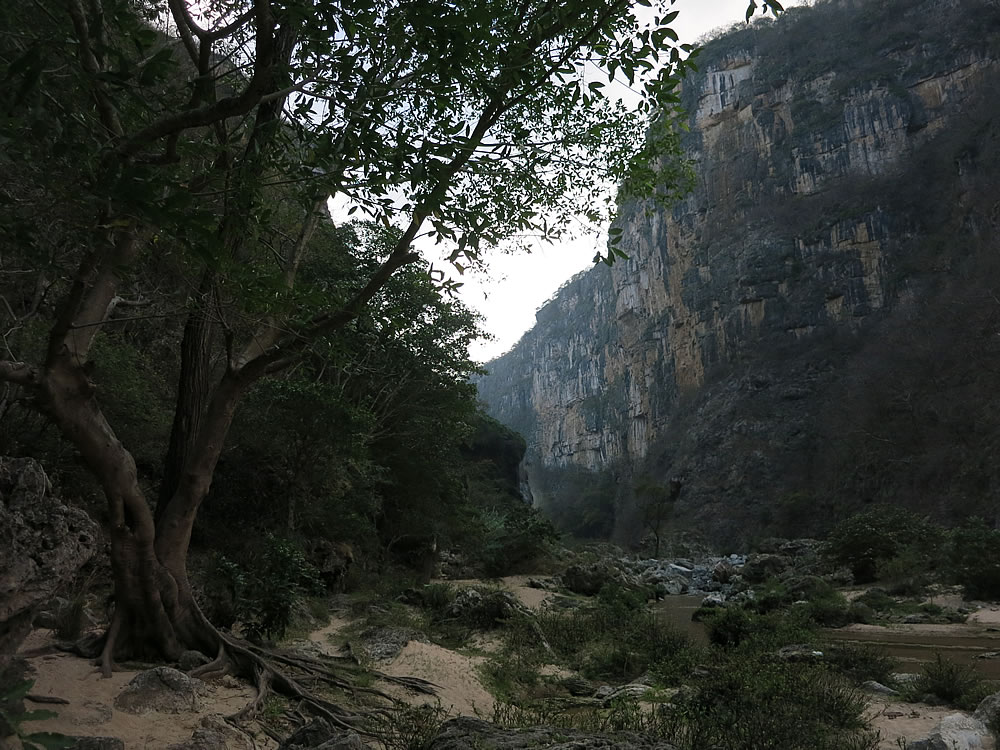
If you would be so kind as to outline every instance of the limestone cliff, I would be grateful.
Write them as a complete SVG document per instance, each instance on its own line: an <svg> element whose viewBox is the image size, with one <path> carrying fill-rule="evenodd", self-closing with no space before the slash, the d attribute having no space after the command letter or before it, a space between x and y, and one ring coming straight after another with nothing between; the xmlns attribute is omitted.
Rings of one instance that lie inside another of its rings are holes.
<svg viewBox="0 0 1000 750"><path fill-rule="evenodd" d="M683 91L691 126L684 146L698 176L695 191L669 211L647 204L625 205L618 221L629 260L581 273L536 313L537 323L509 353L491 363L478 388L494 415L526 436L537 498L554 507L567 500L560 472L610 472L620 493L636 473L686 476L681 510L732 537L768 523L767 496L802 490L806 466L815 464L820 420L866 337L888 318L927 302L969 247L995 229L998 203L985 197L1000 184L988 161L998 128L1000 77L1000 6L988 0L955 0L943 3L908 0L834 0L790 11L776 22L738 29L708 44L700 56L700 73L687 80Z"/></svg>

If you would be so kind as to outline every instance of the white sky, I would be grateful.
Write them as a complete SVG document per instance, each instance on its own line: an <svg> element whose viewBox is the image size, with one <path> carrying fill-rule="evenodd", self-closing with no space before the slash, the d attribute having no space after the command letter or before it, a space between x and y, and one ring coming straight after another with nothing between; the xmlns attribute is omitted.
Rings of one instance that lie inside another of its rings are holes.
<svg viewBox="0 0 1000 750"><path fill-rule="evenodd" d="M466 303L484 315L486 328L496 339L472 345L472 356L483 363L509 350L534 323L534 312L571 276L593 265L592 260L596 252L605 250L606 236L588 238L556 245L541 244L529 254L509 255L495 254L488 258L489 272L468 272L460 281L465 282L460 294ZM749 0L677 0L673 9L681 11L673 25L682 42L694 43L710 31L744 19ZM799 0L782 3L787 6L797 4Z"/></svg>

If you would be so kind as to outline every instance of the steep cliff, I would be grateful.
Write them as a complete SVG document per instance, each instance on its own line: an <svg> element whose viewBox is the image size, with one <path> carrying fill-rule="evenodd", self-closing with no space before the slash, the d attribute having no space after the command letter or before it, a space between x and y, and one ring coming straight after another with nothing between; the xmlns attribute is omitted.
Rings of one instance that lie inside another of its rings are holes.
<svg viewBox="0 0 1000 750"><path fill-rule="evenodd" d="M625 536L636 531L629 515L629 487L639 473L660 481L681 475L686 483L677 508L677 522L697 522L715 535L736 541L790 523L797 512L893 497L890 488L870 492L847 480L834 487L846 469L827 455L837 440L838 408L863 398L864 383L852 375L876 358L871 342L888 352L907 349L901 327L890 321L942 317L933 312L953 299L962 274L981 281L985 260L995 254L1000 170L996 147L1000 118L1000 6L989 0L833 0L808 8L792 9L776 22L739 29L707 44L700 58L701 73L685 82L684 98L691 120L685 148L698 176L696 189L668 212L651 204L625 205L618 221L629 260L579 274L536 314L537 323L510 352L492 363L478 387L492 414L527 437L534 496L557 516L582 512L580 492L600 486L606 526ZM981 467L980 495L963 490L962 513L995 504L993 468ZM940 498L944 477L920 490Z"/></svg>

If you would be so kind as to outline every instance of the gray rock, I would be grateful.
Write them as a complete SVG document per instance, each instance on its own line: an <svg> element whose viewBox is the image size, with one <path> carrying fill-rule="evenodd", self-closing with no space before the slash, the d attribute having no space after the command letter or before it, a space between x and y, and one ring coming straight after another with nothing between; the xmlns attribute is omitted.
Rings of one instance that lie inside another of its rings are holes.
<svg viewBox="0 0 1000 750"><path fill-rule="evenodd" d="M184 742L168 746L166 750L256 750L256 744L252 738L243 731L228 723L220 716L206 716L201 721L201 726L193 732L192 737Z"/></svg>
<svg viewBox="0 0 1000 750"><path fill-rule="evenodd" d="M908 685L913 684L920 680L921 675L916 673L892 673L891 678L892 676L893 681L900 685Z"/></svg>
<svg viewBox="0 0 1000 750"><path fill-rule="evenodd" d="M712 608L726 606L726 597L720 593L714 592L716 593L711 593L704 597L701 603L701 607Z"/></svg>
<svg viewBox="0 0 1000 750"><path fill-rule="evenodd" d="M210 663L211 659L200 651L189 650L182 653L178 661L178 665L180 670L185 672L189 672L199 667Z"/></svg>
<svg viewBox="0 0 1000 750"><path fill-rule="evenodd" d="M862 688L870 692L891 696L898 696L899 692L883 684L873 680L862 682Z"/></svg>
<svg viewBox="0 0 1000 750"><path fill-rule="evenodd" d="M547 727L534 727L522 729L509 729L498 727L481 720L468 717L461 717L447 721L428 746L428 750L470 750L474 748L493 750L533 750L540 747L549 750L675 750L673 745L625 732L610 734L589 733L575 730Z"/></svg>
<svg viewBox="0 0 1000 750"><path fill-rule="evenodd" d="M636 699L640 698L651 690L650 686L639 683L631 683L620 687L614 688L602 695L595 693L594 697L602 700L605 704L609 704L615 700L631 698ZM599 693L607 685L598 690Z"/></svg>
<svg viewBox="0 0 1000 750"><path fill-rule="evenodd" d="M792 662L821 660L824 656L823 652L815 649L811 646L806 644L795 644L782 647L776 653L779 659Z"/></svg>
<svg viewBox="0 0 1000 750"><path fill-rule="evenodd" d="M77 737L74 745L70 746L69 750L126 750L124 742L121 739L112 737Z"/></svg>
<svg viewBox="0 0 1000 750"><path fill-rule="evenodd" d="M735 568L728 560L724 560L717 563L712 569L711 574L713 580L722 583L729 583L734 575L735 573Z"/></svg>
<svg viewBox="0 0 1000 750"><path fill-rule="evenodd" d="M203 683L173 668L160 666L137 674L119 693L114 700L115 708L133 714L142 714L150 712L177 713L198 710L200 707L199 694L203 688Z"/></svg>
<svg viewBox="0 0 1000 750"><path fill-rule="evenodd" d="M787 557L773 554L757 554L749 556L742 570L743 577L750 583L761 583L774 576L779 575L788 569L790 563Z"/></svg>
<svg viewBox="0 0 1000 750"><path fill-rule="evenodd" d="M81 510L65 505L52 492L52 487L40 464L32 458L17 459L2 457L0 461L0 673L30 630L36 612L54 597L56 591L68 584L82 565L90 560L97 548L100 539L98 525Z"/></svg>
<svg viewBox="0 0 1000 750"><path fill-rule="evenodd" d="M588 596L596 595L604 585L610 583L625 584L625 578L622 572L606 563L593 563L588 565L571 565L561 576L563 585L571 592Z"/></svg>
<svg viewBox="0 0 1000 750"><path fill-rule="evenodd" d="M979 720L961 713L956 713L944 717L933 731L925 738L907 744L907 750L983 750L987 745L990 733L985 724Z"/></svg>
<svg viewBox="0 0 1000 750"><path fill-rule="evenodd" d="M361 633L361 644L368 656L372 659L378 661L390 660L396 657L411 640L426 640L425 636L409 628L393 627L377 627L367 629Z"/></svg>
<svg viewBox="0 0 1000 750"><path fill-rule="evenodd" d="M973 715L974 718L982 722L988 726L993 726L1000 721L1000 692L998 692L986 697L981 701Z"/></svg>
<svg viewBox="0 0 1000 750"><path fill-rule="evenodd" d="M978 654L973 658L983 660L995 659L1000 658L1000 651L989 651Z"/></svg>
<svg viewBox="0 0 1000 750"><path fill-rule="evenodd" d="M278 750L368 750L369 746L365 744L357 733L334 728L324 720L314 720L300 728L280 744Z"/></svg>

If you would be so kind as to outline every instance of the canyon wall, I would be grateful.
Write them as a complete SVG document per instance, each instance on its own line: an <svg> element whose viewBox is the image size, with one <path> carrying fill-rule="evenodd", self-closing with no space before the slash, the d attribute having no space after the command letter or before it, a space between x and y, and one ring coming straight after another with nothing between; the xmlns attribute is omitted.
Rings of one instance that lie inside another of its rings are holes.
<svg viewBox="0 0 1000 750"><path fill-rule="evenodd" d="M816 466L829 413L864 347L892 316L905 317L940 298L942 285L996 229L1000 180L991 161L1000 112L1000 6L987 0L936 3L907 0L834 0L789 10L779 21L739 28L707 44L682 94L691 121L684 148L697 176L694 191L670 209L643 202L623 206L617 223L628 260L594 268L570 280L536 315L536 324L509 353L490 363L478 389L493 415L526 436L534 494L545 508L570 507L581 488L564 477L609 476L619 536L636 532L627 512L629 489L640 474L662 481L679 476L686 482L676 517L698 523L721 538L737 540L774 525L775 498L816 492Z"/></svg>

